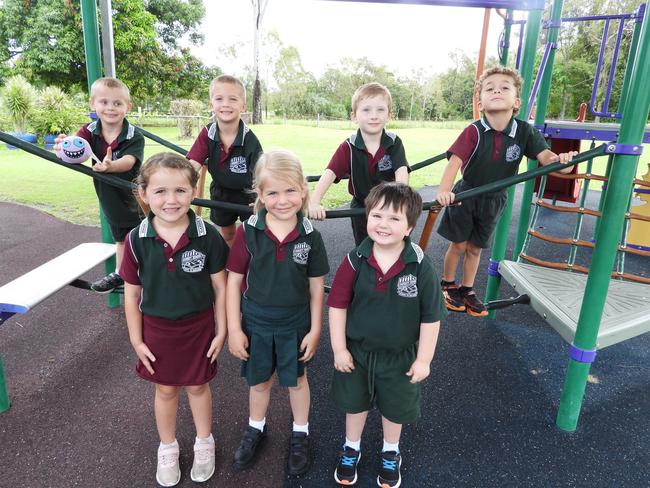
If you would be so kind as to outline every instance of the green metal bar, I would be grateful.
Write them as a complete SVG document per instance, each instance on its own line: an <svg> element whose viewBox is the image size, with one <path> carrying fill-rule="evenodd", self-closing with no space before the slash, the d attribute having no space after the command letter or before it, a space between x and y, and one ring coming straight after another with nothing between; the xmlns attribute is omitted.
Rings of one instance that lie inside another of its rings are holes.
<svg viewBox="0 0 650 488"><path fill-rule="evenodd" d="M528 99L532 90L533 80L533 72L535 61L537 43L541 27L542 10L534 10L529 12L528 18L526 23L524 47L520 70L523 81L520 97L522 103L520 109L521 113L527 113L528 107ZM505 257L515 193L515 188L513 187L507 190L507 203L502 216L496 226L490 261L496 263L502 261ZM498 296L501 278L497 273L488 274L485 298L486 302L495 300ZM496 310L489 310L487 318L493 320L496 316Z"/></svg>
<svg viewBox="0 0 650 488"><path fill-rule="evenodd" d="M618 243L625 221L625 213L631 193L639 156L617 154L614 158L600 226L580 312L574 343L576 347L585 350L595 350L599 327L604 307ZM618 142L622 144L641 144L646 122L650 108L650 35L647 18L641 30L638 51L633 64L628 95L624 101L623 117ZM572 431L576 429L590 367L590 363L583 363L570 358L556 422L561 430Z"/></svg>
<svg viewBox="0 0 650 488"><path fill-rule="evenodd" d="M535 118L535 124L540 125L545 123L548 103L551 87L551 83L556 49L552 48L549 52L546 66L541 81L539 92L537 99L537 106ZM521 201L520 215L513 254L513 258L519 255L527 232L530 215L530 207L534 190L534 181L528 181L524 185ZM551 20L560 22L563 4L563 0L554 0L551 16ZM559 26L549 28L547 42L553 44L557 44L559 32ZM534 169L537 165L537 161L529 158L527 168L529 170Z"/></svg>
<svg viewBox="0 0 650 488"><path fill-rule="evenodd" d="M501 55L500 60L500 64L503 66L507 66L509 54L509 47L511 35L511 25L509 22L512 18L513 14L513 10L510 9L506 11L506 17L504 21L504 35L503 39L504 45Z"/></svg>
<svg viewBox="0 0 650 488"><path fill-rule="evenodd" d="M609 179L611 175L612 165L613 159L613 155L610 155L607 161L605 173L606 181L602 184L600 196L599 200L598 211L602 214L603 208L608 186ZM597 235L600 226L601 218L597 216L594 229L594 235Z"/></svg>
<svg viewBox="0 0 650 488"><path fill-rule="evenodd" d="M5 379L3 365L1 355L0 357L0 413L7 411L10 407L11 404Z"/></svg>
<svg viewBox="0 0 650 488"><path fill-rule="evenodd" d="M580 237L582 226L584 219L584 213L577 213L577 220L569 255L568 261L567 265L571 266L575 263L578 247L576 242ZM583 187L578 204L580 209L584 209L590 184L590 178L585 178ZM585 172L587 175L591 174L593 163L593 158L587 161ZM590 149L595 148L595 142L592 141Z"/></svg>

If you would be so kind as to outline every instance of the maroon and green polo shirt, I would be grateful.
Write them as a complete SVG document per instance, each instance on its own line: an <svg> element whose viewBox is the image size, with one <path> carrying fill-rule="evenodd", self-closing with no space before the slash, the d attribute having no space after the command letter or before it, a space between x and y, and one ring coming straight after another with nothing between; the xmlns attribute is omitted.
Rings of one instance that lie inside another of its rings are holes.
<svg viewBox="0 0 650 488"><path fill-rule="evenodd" d="M366 351L401 351L418 342L421 324L439 321L447 315L437 275L429 256L425 255L420 247L406 237L404 249L400 257L384 275L373 254L373 241L367 237L360 245L346 256L338 269L327 300L328 306L347 310L346 335L347 339L358 343Z"/></svg>
<svg viewBox="0 0 650 488"><path fill-rule="evenodd" d="M215 300L210 276L224 270L228 255L228 247L216 228L209 224L189 210L189 226L174 248L158 236L152 222L152 214L129 233L125 242L125 250L119 273L122 278L128 283L142 286L140 308L143 314L173 320L188 318L210 307Z"/></svg>
<svg viewBox="0 0 650 488"><path fill-rule="evenodd" d="M448 158L453 154L457 155L462 161L461 172L464 180L473 187L479 186L506 178L517 174L519 165L523 157L535 158L543 151L549 148L541 133L529 123L513 117L503 131L495 131L484 117L465 128L446 153Z"/></svg>
<svg viewBox="0 0 650 488"><path fill-rule="evenodd" d="M336 175L336 184L343 177L349 177L348 192L359 201L363 202L372 188L382 181L395 181L395 171L401 167L408 167L404 147L400 138L393 133L383 131L379 148L374 156L368 152L360 130L359 130L339 146L332 157L327 167Z"/></svg>
<svg viewBox="0 0 650 488"><path fill-rule="evenodd" d="M202 129L197 139L188 153L186 158L208 165L208 170L213 180L210 189L212 197L217 187L225 188L233 190L251 190L255 164L263 152L261 144L249 127L240 120L237 135L231 147L226 152L219 136L218 122L212 122Z"/></svg>
<svg viewBox="0 0 650 488"><path fill-rule="evenodd" d="M112 148L112 156L114 160L127 155L135 156L136 161L132 168L125 172L110 174L132 183L138 175L144 156L144 138L140 131L125 118L121 132L117 138L109 144L102 135L101 121L97 120L85 125L77 132L78 136L88 141L93 152L101 161L105 158L108 148ZM131 190L115 187L105 182L93 179L96 192L102 208L108 221L112 226L125 228L136 227L141 221L138 205ZM97 163L92 159L93 166Z"/></svg>
<svg viewBox="0 0 650 488"><path fill-rule="evenodd" d="M320 233L315 229L310 221L299 213L297 226L281 243L265 224L266 209L262 209L259 213L251 216L237 229L227 264L228 271L246 275L242 287L242 295L259 304L267 306L289 307L303 305L310 302L309 285L309 278L324 276L330 271L325 247Z"/></svg>

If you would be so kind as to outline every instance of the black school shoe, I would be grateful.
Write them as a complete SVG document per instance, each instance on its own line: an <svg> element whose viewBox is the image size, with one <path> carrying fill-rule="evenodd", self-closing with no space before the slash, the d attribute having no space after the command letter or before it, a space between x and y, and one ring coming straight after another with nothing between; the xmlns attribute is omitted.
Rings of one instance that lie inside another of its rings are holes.
<svg viewBox="0 0 650 488"><path fill-rule="evenodd" d="M447 310L458 312L462 312L466 311L466 305L464 301L458 285L454 282L449 283L441 282L441 287Z"/></svg>
<svg viewBox="0 0 650 488"><path fill-rule="evenodd" d="M484 317L488 315L488 312L484 304L479 300L474 291L472 287L460 287L459 290L466 308L466 312L470 315L476 317Z"/></svg>
<svg viewBox="0 0 650 488"><path fill-rule="evenodd" d="M291 436L288 460L287 462L288 472L291 475L301 475L307 472L311 465L311 452L309 436L303 432L297 432L293 431Z"/></svg>
<svg viewBox="0 0 650 488"><path fill-rule="evenodd" d="M357 466L360 460L361 452L345 445L340 454L338 463L334 473L334 479L338 484L347 486L354 485L357 481Z"/></svg>
<svg viewBox="0 0 650 488"><path fill-rule="evenodd" d="M400 469L402 461L401 455L394 451L389 451L385 452L382 452L381 457L382 466L377 479L377 485L383 488L398 488L401 484L401 478Z"/></svg>
<svg viewBox="0 0 650 488"><path fill-rule="evenodd" d="M249 425L248 425L245 430L239 446L234 455L234 460L233 464L235 469L240 470L244 470L251 466L256 460L260 445L266 436L266 425L262 431Z"/></svg>
<svg viewBox="0 0 650 488"><path fill-rule="evenodd" d="M111 292L117 288L124 285L124 281L117 272L114 272L94 282L90 285L91 290L101 294L107 293Z"/></svg>

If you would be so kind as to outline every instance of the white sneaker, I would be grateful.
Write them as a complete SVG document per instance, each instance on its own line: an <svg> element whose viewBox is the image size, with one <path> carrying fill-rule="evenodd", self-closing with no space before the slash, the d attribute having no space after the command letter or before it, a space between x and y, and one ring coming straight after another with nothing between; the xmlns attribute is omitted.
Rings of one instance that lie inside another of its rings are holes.
<svg viewBox="0 0 650 488"><path fill-rule="evenodd" d="M215 471L215 444L211 435L208 440L204 439L196 439L194 446L194 459L191 471L191 479L195 482L204 482L211 478Z"/></svg>
<svg viewBox="0 0 650 488"><path fill-rule="evenodd" d="M157 463L156 480L158 484L164 487L171 487L176 485L180 480L181 475L179 461L179 446L176 440L172 444L164 446L162 444L159 446L157 455L158 459Z"/></svg>

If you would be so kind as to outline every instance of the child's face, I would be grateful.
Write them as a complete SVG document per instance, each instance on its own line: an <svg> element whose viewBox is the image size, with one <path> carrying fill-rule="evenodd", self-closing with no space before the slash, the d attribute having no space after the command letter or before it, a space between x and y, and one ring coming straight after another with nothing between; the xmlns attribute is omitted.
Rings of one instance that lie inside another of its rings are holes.
<svg viewBox="0 0 650 488"><path fill-rule="evenodd" d="M399 210L389 207L385 207L383 199L380 203L368 212L367 229L368 235L376 245L385 248L391 248L400 244L406 236L410 235L412 228L408 223L406 214L401 207Z"/></svg>
<svg viewBox="0 0 650 488"><path fill-rule="evenodd" d="M217 120L222 123L231 123L239 121L241 112L245 111L245 96L240 86L230 83L217 83L212 87L211 100L211 108Z"/></svg>
<svg viewBox="0 0 650 488"><path fill-rule="evenodd" d="M514 108L519 108L521 102L518 96L512 77L505 74L496 73L487 77L483 83L479 99L479 111L486 113L506 112L508 111L513 112Z"/></svg>
<svg viewBox="0 0 650 488"><path fill-rule="evenodd" d="M139 193L144 202L148 204L152 212L160 222L171 225L175 224L184 219L190 207L191 200L196 196L196 188L192 187L187 171L169 168L158 168L150 177L145 190L139 189Z"/></svg>
<svg viewBox="0 0 650 488"><path fill-rule="evenodd" d="M131 110L131 105L126 94L122 88L112 88L100 85L95 88L90 103L91 109L96 112L98 117L104 126L114 126L121 125L126 115Z"/></svg>
<svg viewBox="0 0 650 488"><path fill-rule="evenodd" d="M382 96L373 96L360 99L357 105L356 111L352 112L351 117L352 121L357 124L363 134L373 135L380 134L391 117L386 99Z"/></svg>
<svg viewBox="0 0 650 488"><path fill-rule="evenodd" d="M298 183L288 180L276 177L271 174L265 174L262 180L263 182L259 198L268 212L267 217L269 216L276 221L286 221L295 219L297 213L302 209L306 196L306 188Z"/></svg>

